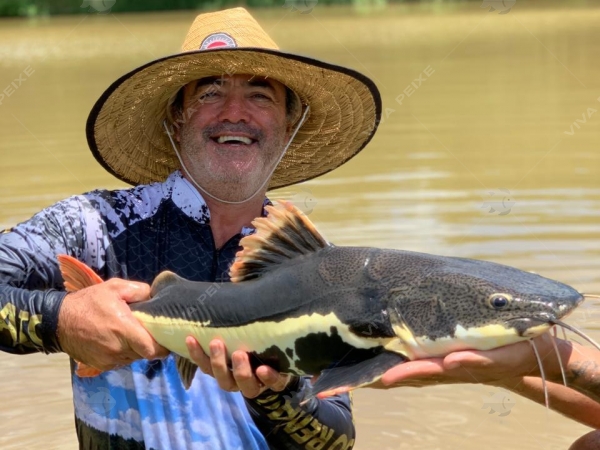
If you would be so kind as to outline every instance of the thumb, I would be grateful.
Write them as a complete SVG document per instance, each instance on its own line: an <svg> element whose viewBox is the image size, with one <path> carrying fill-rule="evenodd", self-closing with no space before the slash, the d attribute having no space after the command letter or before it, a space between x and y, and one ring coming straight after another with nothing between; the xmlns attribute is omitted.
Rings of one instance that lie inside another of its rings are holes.
<svg viewBox="0 0 600 450"><path fill-rule="evenodd" d="M447 355L443 362L445 369L450 370L460 367L479 367L487 365L491 363L491 361L489 357L477 351L461 351L459 352L455 352Z"/></svg>
<svg viewBox="0 0 600 450"><path fill-rule="evenodd" d="M132 303L149 300L150 296L150 285L145 283L129 281L122 287L120 291L120 295L123 300L128 303Z"/></svg>

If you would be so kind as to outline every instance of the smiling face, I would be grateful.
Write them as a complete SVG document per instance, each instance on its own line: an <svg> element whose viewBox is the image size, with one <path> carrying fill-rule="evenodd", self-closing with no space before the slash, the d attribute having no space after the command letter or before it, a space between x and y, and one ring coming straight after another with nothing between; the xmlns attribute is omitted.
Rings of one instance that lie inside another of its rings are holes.
<svg viewBox="0 0 600 450"><path fill-rule="evenodd" d="M190 83L184 87L183 122L177 136L180 143L181 156L188 170L198 184L216 198L228 201L243 201L254 195L271 174L281 155L289 137L286 115L286 89L284 85L274 80L246 75L234 75L230 77L209 77Z"/></svg>

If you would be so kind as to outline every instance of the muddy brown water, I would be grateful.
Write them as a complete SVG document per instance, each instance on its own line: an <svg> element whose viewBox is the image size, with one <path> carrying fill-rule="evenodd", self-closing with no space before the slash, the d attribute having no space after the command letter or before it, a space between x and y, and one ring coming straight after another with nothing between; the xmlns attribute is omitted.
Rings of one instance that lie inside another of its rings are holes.
<svg viewBox="0 0 600 450"><path fill-rule="evenodd" d="M337 245L369 245L494 260L561 280L583 291L600 293L600 106L600 9L591 6L571 7L518 2L508 14L487 13L477 1L453 6L394 6L383 10L327 8L317 5L310 15L277 8L255 13L264 27L283 48L356 68L375 79L383 93L384 119L374 140L365 151L339 170L301 186L275 193L271 196L306 200L314 207L310 217ZM98 187L116 188L123 186L99 167L87 149L84 127L89 109L105 88L121 74L154 58L174 52L179 46L196 12L160 14L85 16L0 21L0 92L7 90L0 106L0 228L9 227L59 199ZM389 391L361 390L355 393L357 449L563 449L588 429L513 394L510 414L501 418L483 405L500 391L479 384L399 389ZM16 357L2 353L0 367L3 395L0 404L0 449L77 449L73 425L68 363L64 355ZM588 302L568 320L600 339L600 308Z"/></svg>

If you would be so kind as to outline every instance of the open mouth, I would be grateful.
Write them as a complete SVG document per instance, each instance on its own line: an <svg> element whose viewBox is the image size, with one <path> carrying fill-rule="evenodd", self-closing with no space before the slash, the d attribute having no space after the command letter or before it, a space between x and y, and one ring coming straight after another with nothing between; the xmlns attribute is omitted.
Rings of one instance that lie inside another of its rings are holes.
<svg viewBox="0 0 600 450"><path fill-rule="evenodd" d="M218 144L233 145L240 146L244 146L251 145L257 142L257 140L246 136L223 135L219 136L211 137L212 140Z"/></svg>

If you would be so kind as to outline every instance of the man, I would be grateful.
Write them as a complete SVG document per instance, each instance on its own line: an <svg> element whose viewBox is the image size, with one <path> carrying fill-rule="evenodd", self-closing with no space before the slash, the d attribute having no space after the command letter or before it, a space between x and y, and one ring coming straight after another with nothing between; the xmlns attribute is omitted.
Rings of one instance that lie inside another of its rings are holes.
<svg viewBox="0 0 600 450"><path fill-rule="evenodd" d="M467 351L452 353L443 358L415 361L396 366L384 374L382 381L384 386L389 387L405 385L422 386L440 383L483 383L510 390L541 404L545 403L544 387L537 358L533 349L529 342L522 342L489 351ZM550 408L555 410L589 427L600 429L600 351L594 348L585 347L573 342L557 339L547 333L533 340L542 359ZM576 441L568 450L596 450L600 448L600 431L592 431ZM563 372L566 382L568 387L563 385Z"/></svg>
<svg viewBox="0 0 600 450"><path fill-rule="evenodd" d="M351 70L279 51L275 44L246 11L238 8L199 16L188 33L181 53L154 61L119 78L99 99L88 118L87 137L94 156L110 173L137 187L119 191L95 191L62 201L0 235L0 310L9 312L0 323L0 349L14 353L65 351L73 359L105 372L93 377L72 376L77 433L81 448L230 449L348 449L353 446L354 434L349 396L338 396L294 407L289 398L306 387L307 380L281 375L265 365L252 372L246 352L233 352L230 371L223 342L214 340L206 350L189 337L188 349L206 375L198 372L189 390L184 389L173 361L132 316L127 304L149 298L149 284L162 271L167 269L191 280L225 282L241 237L252 232L250 221L264 212L266 190L304 181L335 169L360 151L372 137L380 117L381 105L378 91L369 79ZM107 282L65 295L56 259L63 252L88 264Z"/></svg>

